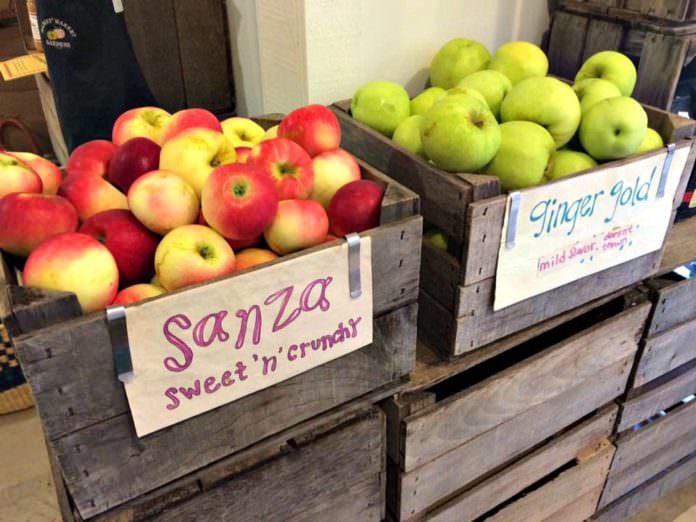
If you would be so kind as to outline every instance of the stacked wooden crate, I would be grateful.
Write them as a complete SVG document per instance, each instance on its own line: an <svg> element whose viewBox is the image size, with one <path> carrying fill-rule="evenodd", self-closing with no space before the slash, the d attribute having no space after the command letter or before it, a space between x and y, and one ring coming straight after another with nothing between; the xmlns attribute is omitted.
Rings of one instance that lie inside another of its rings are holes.
<svg viewBox="0 0 696 522"><path fill-rule="evenodd" d="M665 493L696 472L696 400L692 400L696 389L696 278L675 282L674 278L661 278L650 281L650 295L654 307L635 365L627 394L619 403L617 450L599 506L602 510L597 516L598 520L620 520L638 510L657 496Z"/></svg>

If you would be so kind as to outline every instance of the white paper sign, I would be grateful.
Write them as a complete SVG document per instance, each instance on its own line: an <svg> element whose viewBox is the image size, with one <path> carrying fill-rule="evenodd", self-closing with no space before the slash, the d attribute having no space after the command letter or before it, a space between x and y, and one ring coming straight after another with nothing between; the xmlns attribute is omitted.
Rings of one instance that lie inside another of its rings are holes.
<svg viewBox="0 0 696 522"><path fill-rule="evenodd" d="M661 248L672 216L673 201L690 149L687 143L674 151L662 198L657 195L667 151L617 166L520 191L515 233L513 242L508 236L513 194L508 197L508 207L506 211L497 268L494 310L498 310L589 275L634 259Z"/></svg>
<svg viewBox="0 0 696 522"><path fill-rule="evenodd" d="M361 238L360 261L362 295L351 299L348 273L348 247L346 243L284 261L268 267L126 308L126 319L134 376L125 386L137 434L143 436L268 387L347 354L371 343L373 334L372 322L373 308L372 298L371 243L369 238Z"/></svg>

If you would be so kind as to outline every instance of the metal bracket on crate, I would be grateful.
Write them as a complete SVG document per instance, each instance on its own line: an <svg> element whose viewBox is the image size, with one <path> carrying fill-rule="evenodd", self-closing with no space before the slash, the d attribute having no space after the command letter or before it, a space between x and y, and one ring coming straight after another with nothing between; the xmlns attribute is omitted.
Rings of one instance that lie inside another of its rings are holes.
<svg viewBox="0 0 696 522"><path fill-rule="evenodd" d="M520 192L513 192L509 194L510 205L505 244L507 249L511 249L515 247L515 243L521 198Z"/></svg>
<svg viewBox="0 0 696 522"><path fill-rule="evenodd" d="M666 184L669 172L671 167L672 161L676 147L674 143L669 143L667 146L667 153L662 169L661 175L659 181L657 192L657 200L663 197L665 193Z"/></svg>
<svg viewBox="0 0 696 522"><path fill-rule="evenodd" d="M133 379L134 375L126 325L125 306L115 306L106 309L106 315L108 328L112 346L114 365L119 380L124 383L128 383Z"/></svg>
<svg viewBox="0 0 696 522"><path fill-rule="evenodd" d="M348 258L349 284L350 294L352 299L356 299L362 295L361 282L360 251L360 236L355 233L350 233L345 236L348 247Z"/></svg>

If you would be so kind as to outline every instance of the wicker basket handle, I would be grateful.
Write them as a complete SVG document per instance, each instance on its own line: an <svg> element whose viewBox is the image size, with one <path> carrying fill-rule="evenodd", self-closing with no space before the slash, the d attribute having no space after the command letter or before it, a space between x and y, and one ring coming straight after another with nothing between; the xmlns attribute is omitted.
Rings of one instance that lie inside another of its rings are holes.
<svg viewBox="0 0 696 522"><path fill-rule="evenodd" d="M33 153L42 156L42 150L31 130L27 126L17 119L11 118L0 118L0 150L6 150L7 146L5 142L5 132L7 128L12 127L18 129L25 137Z"/></svg>

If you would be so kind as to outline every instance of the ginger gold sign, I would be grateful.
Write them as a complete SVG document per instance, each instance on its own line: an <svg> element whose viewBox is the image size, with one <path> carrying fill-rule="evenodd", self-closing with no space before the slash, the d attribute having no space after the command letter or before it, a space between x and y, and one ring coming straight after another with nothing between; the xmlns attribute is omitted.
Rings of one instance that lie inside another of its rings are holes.
<svg viewBox="0 0 696 522"><path fill-rule="evenodd" d="M125 308L133 376L124 383L137 434L140 437L251 394L350 353L373 342L372 316L373 312L370 238L361 238L360 253L352 263L359 263L361 293L351 298L348 247L345 243L282 261L264 268Z"/></svg>
<svg viewBox="0 0 696 522"><path fill-rule="evenodd" d="M642 158L510 194L504 222L496 274L495 311L606 269L629 261L660 249L672 219L673 202L691 147L686 143Z"/></svg>

